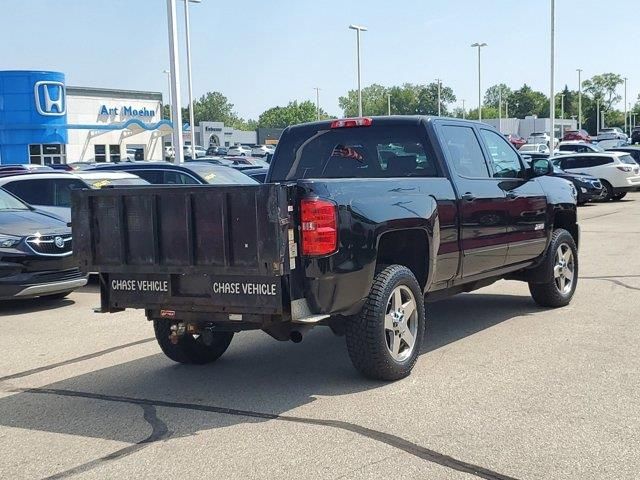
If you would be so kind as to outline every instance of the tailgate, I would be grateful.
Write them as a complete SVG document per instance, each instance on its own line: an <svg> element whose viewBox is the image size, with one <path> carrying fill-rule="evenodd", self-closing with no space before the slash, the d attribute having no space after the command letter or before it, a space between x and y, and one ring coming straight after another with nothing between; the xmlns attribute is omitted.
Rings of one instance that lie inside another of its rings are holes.
<svg viewBox="0 0 640 480"><path fill-rule="evenodd" d="M72 222L74 237L74 252L81 268L87 272L99 272L108 291L109 307L190 306L191 310L217 306L223 311L232 306L234 311L277 312L282 310L282 278L289 270L288 241L289 217L286 186L278 184L227 186L149 187L75 191L72 200Z"/></svg>

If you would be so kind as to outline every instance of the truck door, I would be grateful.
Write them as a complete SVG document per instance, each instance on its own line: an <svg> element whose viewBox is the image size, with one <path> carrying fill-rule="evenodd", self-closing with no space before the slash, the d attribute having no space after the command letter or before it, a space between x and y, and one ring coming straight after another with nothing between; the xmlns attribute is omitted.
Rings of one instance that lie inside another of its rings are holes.
<svg viewBox="0 0 640 480"><path fill-rule="evenodd" d="M506 203L507 238L509 245L506 262L507 265L523 262L539 256L546 249L548 225L545 224L547 216L547 203L546 196L536 178L529 178L519 155L503 136L492 130L480 127L480 135L483 140L492 176L498 181L499 188L505 193Z"/></svg>
<svg viewBox="0 0 640 480"><path fill-rule="evenodd" d="M460 234L462 254L462 277L469 277L504 265L508 247L506 236L506 194L500 187L500 180L492 177L479 140L473 127L469 126L443 124L441 128L441 137L445 154L449 163L452 177L460 197L458 201L461 221Z"/></svg>

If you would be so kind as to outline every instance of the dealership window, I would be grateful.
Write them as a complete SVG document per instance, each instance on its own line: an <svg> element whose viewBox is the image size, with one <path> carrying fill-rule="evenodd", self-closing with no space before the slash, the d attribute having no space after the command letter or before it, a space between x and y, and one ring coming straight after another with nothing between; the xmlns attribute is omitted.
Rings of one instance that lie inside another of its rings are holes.
<svg viewBox="0 0 640 480"><path fill-rule="evenodd" d="M66 163L66 145L62 144L31 144L29 147L29 163L34 164L42 165L61 164Z"/></svg>
<svg viewBox="0 0 640 480"><path fill-rule="evenodd" d="M106 149L106 145L94 145L94 158L95 162L106 162L107 160Z"/></svg>
<svg viewBox="0 0 640 480"><path fill-rule="evenodd" d="M121 159L120 149L120 145L109 145L109 154L110 162L115 163L119 163Z"/></svg>

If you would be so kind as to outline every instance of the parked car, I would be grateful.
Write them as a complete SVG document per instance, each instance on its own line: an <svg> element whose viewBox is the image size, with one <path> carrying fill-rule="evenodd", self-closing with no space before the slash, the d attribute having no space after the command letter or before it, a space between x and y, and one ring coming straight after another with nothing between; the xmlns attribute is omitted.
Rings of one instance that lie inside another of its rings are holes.
<svg viewBox="0 0 640 480"><path fill-rule="evenodd" d="M549 155L550 151L549 147L545 144L532 144L528 143L521 146L519 150L521 154L535 153L539 153Z"/></svg>
<svg viewBox="0 0 640 480"><path fill-rule="evenodd" d="M55 215L68 222L71 220L71 191L90 187L81 179L72 174L52 171L52 173L44 172L25 173L8 176L0 177L0 187L11 193L23 201L38 209Z"/></svg>
<svg viewBox="0 0 640 480"><path fill-rule="evenodd" d="M23 299L45 296L53 298L63 298L74 290L81 287L87 283L87 277L80 272L72 255L72 239L71 230L66 221L46 212L33 208L0 187L0 300Z"/></svg>
<svg viewBox="0 0 640 480"><path fill-rule="evenodd" d="M245 184L258 183L231 168L225 166L213 165L207 162L200 162L194 161L179 165L163 162L146 162L142 164L104 164L97 166L91 171L100 170L122 171L131 173L154 185L186 185L209 184L223 184L230 183Z"/></svg>
<svg viewBox="0 0 640 480"><path fill-rule="evenodd" d="M615 149L619 147L624 147L629 145L629 141L618 139L613 139L609 140L603 140L595 142L600 149L605 150L611 150Z"/></svg>
<svg viewBox="0 0 640 480"><path fill-rule="evenodd" d="M551 163L552 172L549 175L567 180L573 183L577 193L577 204L582 205L595 199L599 199L602 195L603 188L599 179L587 174L566 172L552 162ZM532 159L524 157L530 167L532 164Z"/></svg>
<svg viewBox="0 0 640 480"><path fill-rule="evenodd" d="M256 145L251 148L251 155L255 157L264 157L268 154L271 153L271 154L275 151L275 147L271 145Z"/></svg>
<svg viewBox="0 0 640 480"><path fill-rule="evenodd" d="M549 134L545 132L532 132L527 138L527 144L544 144L550 146L550 142L551 138Z"/></svg>
<svg viewBox="0 0 640 480"><path fill-rule="evenodd" d="M4 165L0 165L0 175L10 175L16 173L22 173L36 171L53 171L53 169L49 166L34 164L6 164Z"/></svg>
<svg viewBox="0 0 640 480"><path fill-rule="evenodd" d="M583 141L564 141L559 144L557 148L554 152L555 155L559 155L571 153L601 153L605 151L599 145L585 142Z"/></svg>
<svg viewBox="0 0 640 480"><path fill-rule="evenodd" d="M190 159L185 159L185 162L207 162L218 165L229 166L235 166L238 162L233 159L237 157L224 158L216 156L204 156L206 157L201 157L194 159L188 158Z"/></svg>
<svg viewBox="0 0 640 480"><path fill-rule="evenodd" d="M80 178L92 188L107 188L121 186L136 186L149 185L149 182L137 176L130 173L117 171L89 171L80 171L75 173L74 176Z"/></svg>
<svg viewBox="0 0 640 480"><path fill-rule="evenodd" d="M636 144L640 143L640 127L634 127L631 133L631 142L632 144Z"/></svg>
<svg viewBox="0 0 640 480"><path fill-rule="evenodd" d="M228 148L227 156L251 156L252 154L252 149L246 146L242 145L236 145Z"/></svg>
<svg viewBox="0 0 640 480"><path fill-rule="evenodd" d="M623 152L629 154L640 166L640 147L634 146L628 145L630 146L622 146L614 148L607 149L607 151Z"/></svg>
<svg viewBox="0 0 640 480"><path fill-rule="evenodd" d="M519 149L522 145L526 144L526 139L523 138L516 134L505 134L505 136L516 149Z"/></svg>
<svg viewBox="0 0 640 480"><path fill-rule="evenodd" d="M197 145L192 148L190 145L185 145L183 149L184 153L184 159L191 158L196 158L203 157L207 155L207 151L204 147Z"/></svg>
<svg viewBox="0 0 640 480"><path fill-rule="evenodd" d="M618 127L611 127L609 128L603 128L598 132L597 139L599 141L604 140L617 139L624 140L628 140L628 136Z"/></svg>
<svg viewBox="0 0 640 480"><path fill-rule="evenodd" d="M209 146L207 150L206 151L206 156L224 156L228 154L228 148L223 146Z"/></svg>
<svg viewBox="0 0 640 480"><path fill-rule="evenodd" d="M396 116L373 118L351 118L291 126L284 130L264 184L219 188L146 188L127 196L127 209L137 213L135 225L92 200L97 195L107 204L119 205L125 193L117 189L98 192L85 190L74 196L74 225L78 225L77 261L100 274L102 312L116 312L126 308L144 309L163 353L176 362L201 364L214 362L225 352L237 331L261 329L276 339L299 342L312 326L327 325L344 336L353 365L366 377L394 381L409 375L420 353L425 330L424 301L475 290L503 278L528 282L533 299L542 306L559 307L569 304L577 287L579 230L577 223L576 192L571 182L550 176L549 160L537 160L531 169L524 165L516 149L492 126L460 119ZM399 147L382 161L379 151L391 142ZM118 232L115 239L98 234L103 231ZM135 256L125 254L135 243Z"/></svg>
<svg viewBox="0 0 640 480"><path fill-rule="evenodd" d="M568 141L578 141L591 142L592 138L587 131L583 129L577 130L569 130L565 131L562 140L563 142Z"/></svg>
<svg viewBox="0 0 640 480"><path fill-rule="evenodd" d="M165 160L170 161L174 159L175 157L175 151L173 147L174 146L165 146L164 149L164 156Z"/></svg>
<svg viewBox="0 0 640 480"><path fill-rule="evenodd" d="M589 153L554 157L553 162L562 169L571 173L584 173L600 179L603 188L602 199L606 201L611 200L619 200L626 196L627 192L640 187L640 167L629 154L620 152L607 152L605 153Z"/></svg>
<svg viewBox="0 0 640 480"><path fill-rule="evenodd" d="M244 174L260 183L265 183L266 177L268 173L269 167L257 167L255 168L251 168L239 170Z"/></svg>

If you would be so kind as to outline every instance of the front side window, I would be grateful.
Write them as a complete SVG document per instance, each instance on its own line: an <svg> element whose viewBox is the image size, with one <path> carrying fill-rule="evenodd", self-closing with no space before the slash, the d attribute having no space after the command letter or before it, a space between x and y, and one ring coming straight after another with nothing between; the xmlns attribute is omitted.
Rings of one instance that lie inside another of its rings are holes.
<svg viewBox="0 0 640 480"><path fill-rule="evenodd" d="M186 174L180 172L170 171L164 171L164 183L172 185L181 185L200 184L194 178Z"/></svg>
<svg viewBox="0 0 640 480"><path fill-rule="evenodd" d="M34 205L61 207L71 207L71 190L86 188L86 185L81 181L77 179L35 179L16 181L7 183L4 188L18 197L27 203Z"/></svg>
<svg viewBox="0 0 640 480"><path fill-rule="evenodd" d="M472 128L464 126L442 126L442 135L444 142L444 146L447 152L450 162L457 174L465 177L474 178L489 178L489 172L478 140Z"/></svg>
<svg viewBox="0 0 640 480"><path fill-rule="evenodd" d="M493 166L493 177L498 178L523 178L523 169L518 154L513 150L508 142L500 135L493 131L481 129L481 134L484 140L490 155L490 160Z"/></svg>

